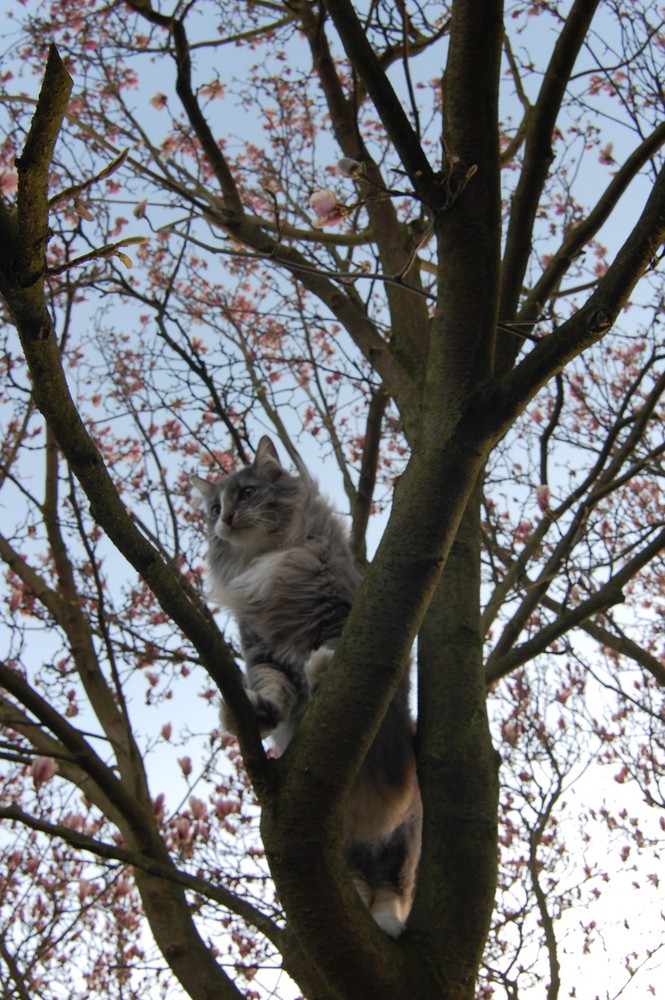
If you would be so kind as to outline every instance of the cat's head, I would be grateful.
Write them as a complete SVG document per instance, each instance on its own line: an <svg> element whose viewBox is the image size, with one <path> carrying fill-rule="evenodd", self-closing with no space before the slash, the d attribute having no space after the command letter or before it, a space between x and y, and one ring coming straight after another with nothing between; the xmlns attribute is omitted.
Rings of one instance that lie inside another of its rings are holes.
<svg viewBox="0 0 665 1000"><path fill-rule="evenodd" d="M231 545L258 552L265 551L278 544L297 510L302 481L287 473L282 467L272 441L266 435L260 440L253 463L214 483L194 476L191 481L204 499L208 515L208 530L211 538L217 538Z"/></svg>

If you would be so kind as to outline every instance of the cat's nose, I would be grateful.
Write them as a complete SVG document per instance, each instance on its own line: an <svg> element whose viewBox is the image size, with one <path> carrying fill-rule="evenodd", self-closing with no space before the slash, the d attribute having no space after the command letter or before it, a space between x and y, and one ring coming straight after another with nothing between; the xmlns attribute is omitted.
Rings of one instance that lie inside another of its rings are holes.
<svg viewBox="0 0 665 1000"><path fill-rule="evenodd" d="M230 527L232 526L233 516L233 512L226 513L228 514L223 514L221 519L223 523Z"/></svg>

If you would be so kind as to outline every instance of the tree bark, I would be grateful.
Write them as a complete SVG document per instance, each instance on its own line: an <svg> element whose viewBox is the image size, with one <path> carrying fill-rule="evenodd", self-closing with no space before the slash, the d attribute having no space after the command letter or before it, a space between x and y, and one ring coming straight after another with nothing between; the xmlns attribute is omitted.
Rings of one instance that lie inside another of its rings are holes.
<svg viewBox="0 0 665 1000"><path fill-rule="evenodd" d="M480 628L480 489L477 485L467 506L441 578L420 630L418 640L419 693L418 706L418 774L424 808L423 854L412 921L414 934L433 937L430 947L440 954L441 996L470 1000L475 994L476 976L490 924L496 883L497 859L498 756L493 749L488 724L483 657L483 639Z"/></svg>

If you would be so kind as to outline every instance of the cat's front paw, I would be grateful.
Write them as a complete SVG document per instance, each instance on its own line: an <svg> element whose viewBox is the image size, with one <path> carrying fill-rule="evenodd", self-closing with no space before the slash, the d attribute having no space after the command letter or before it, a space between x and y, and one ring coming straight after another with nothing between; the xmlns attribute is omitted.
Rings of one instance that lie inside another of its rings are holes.
<svg viewBox="0 0 665 1000"><path fill-rule="evenodd" d="M255 715L260 727L261 736L264 737L274 730L282 721L281 713L278 707L274 702L253 690L248 688L247 693L248 697L254 709Z"/></svg>
<svg viewBox="0 0 665 1000"><path fill-rule="evenodd" d="M311 694L313 695L317 689L322 678L334 654L334 650L326 646L322 646L310 654L304 668L305 675L308 682Z"/></svg>
<svg viewBox="0 0 665 1000"><path fill-rule="evenodd" d="M260 728L260 733L262 738L268 735L282 722L279 710L275 704L252 689L246 688L246 694L254 710L255 715ZM233 735L237 735L237 726L235 718L228 705L222 701L220 712L220 717L222 725L225 731Z"/></svg>

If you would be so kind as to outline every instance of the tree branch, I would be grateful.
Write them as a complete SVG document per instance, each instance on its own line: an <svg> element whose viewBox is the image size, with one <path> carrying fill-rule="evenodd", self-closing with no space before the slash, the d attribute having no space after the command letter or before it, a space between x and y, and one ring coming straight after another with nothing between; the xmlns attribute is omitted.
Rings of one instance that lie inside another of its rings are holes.
<svg viewBox="0 0 665 1000"><path fill-rule="evenodd" d="M391 199L382 195L386 187L379 168L370 155L360 133L357 120L357 111L345 97L325 33L323 19L315 17L309 3L300 3L298 10L312 52L313 66L318 74L328 106L335 135L344 155L362 163L363 171L357 178L378 250L382 273L378 280L386 280L386 290L391 316L391 350L403 369L412 372L414 380L421 381L426 361L428 316L426 302L414 301L412 290L403 288L404 261L408 260L414 243L409 227L399 220ZM422 293L419 270L413 272L414 291Z"/></svg>
<svg viewBox="0 0 665 1000"><path fill-rule="evenodd" d="M21 675L4 663L0 663L0 682L14 697L52 733L71 756L73 762L95 782L101 791L130 826L137 830L144 830L148 814L137 803L111 769L101 760L81 733L67 721L61 713L31 687Z"/></svg>
<svg viewBox="0 0 665 1000"><path fill-rule="evenodd" d="M571 229L550 261L536 284L528 294L519 311L518 317L520 321L537 318L546 299L556 291L571 262L607 220L621 197L641 168L665 142L665 122L659 125L633 152L616 173L593 209L585 219Z"/></svg>
<svg viewBox="0 0 665 1000"><path fill-rule="evenodd" d="M368 92L417 194L434 210L443 203L442 189L438 184L431 166L400 102L358 18L350 0L324 0L324 6L332 18L348 57L355 71L364 82Z"/></svg>
<svg viewBox="0 0 665 1000"><path fill-rule="evenodd" d="M665 529L660 532L602 586L588 598L572 609L563 609L554 622L543 628L532 638L499 657L490 656L487 663L486 677L489 686L543 652L554 642L572 629L581 625L593 615L601 613L624 600L623 589L636 575L647 564L665 548Z"/></svg>
<svg viewBox="0 0 665 1000"><path fill-rule="evenodd" d="M97 448L81 419L69 391L43 290L45 240L38 247L42 262L37 267L35 254L17 270L11 272L0 264L0 289L7 299L33 380L35 402L45 418L90 502L92 514L119 550L150 586L165 612L192 642L210 675L222 690L237 720L247 764L258 789L266 778L266 759L254 717L242 686L234 660L199 596L181 575L174 570L139 530L118 494ZM26 232L46 231L48 227L46 188L49 163L42 154L37 158L24 155L26 182L19 182L18 215ZM61 121L69 89L60 80L70 81L63 64L53 49L48 93L43 107L40 94L30 135L40 136L44 119L44 142L51 150L57 134L51 92L60 94L59 112ZM28 138L28 148L32 149L38 140ZM32 190L43 192L40 199L32 195Z"/></svg>
<svg viewBox="0 0 665 1000"><path fill-rule="evenodd" d="M0 807L0 819L18 822L32 829L64 841L74 848L88 852L100 858L116 861L159 877L215 902L241 917L246 923L260 931L279 949L284 932L264 913L222 886L213 884L203 877L192 874L144 855L139 851L99 841L68 826L49 822L26 812L17 805Z"/></svg>
<svg viewBox="0 0 665 1000"><path fill-rule="evenodd" d="M556 122L574 64L585 39L599 0L576 0L562 26L536 102L528 116L524 160L518 184L511 203L502 272L502 286L499 314L505 320L514 318L531 250L533 225L543 188L552 159L552 138Z"/></svg>
<svg viewBox="0 0 665 1000"><path fill-rule="evenodd" d="M601 646L605 646L619 654L630 658L652 676L661 687L665 687L665 662L649 653L626 635L622 634L616 634L595 622L587 621L582 626L583 630L598 642Z"/></svg>
<svg viewBox="0 0 665 1000"><path fill-rule="evenodd" d="M516 367L482 392L485 397L484 405L492 415L490 419L497 431L503 433L538 390L573 358L598 341L610 330L636 284L650 266L665 236L665 167L661 169L641 215L613 262L584 306L550 336L540 340Z"/></svg>
<svg viewBox="0 0 665 1000"><path fill-rule="evenodd" d="M450 33L450 43L443 84L443 139L446 162L444 167L450 204L447 211L434 219L438 258L438 302L430 329L430 349L427 362L426 415L422 422L422 433L441 442L450 430L450 414L456 420L455 405L492 371L497 318L501 227L498 125L499 78L503 33L501 3L482 0L468 0L454 4ZM479 297L479 286L487 291Z"/></svg>
<svg viewBox="0 0 665 1000"><path fill-rule="evenodd" d="M122 821L122 816L118 808L101 789L99 785L81 766L74 762L71 753L65 746L42 729L40 724L26 714L23 708L0 694L0 720L4 725L18 733L26 739L37 754L49 757L58 762L58 774L78 789L113 823L120 828Z"/></svg>
<svg viewBox="0 0 665 1000"><path fill-rule="evenodd" d="M15 957L11 954L7 945L4 934L0 939L0 956L6 965L15 988L17 1000L35 1000L28 991L25 978L20 969Z"/></svg>
<svg viewBox="0 0 665 1000"><path fill-rule="evenodd" d="M49 235L48 226L48 172L73 83L62 62L54 45L50 45L45 72L36 109L22 153L16 160L18 175L17 217L20 239L15 249L17 255L16 272L22 277L24 289L39 282L43 274L45 250Z"/></svg>
<svg viewBox="0 0 665 1000"><path fill-rule="evenodd" d="M181 100L193 129L219 182L229 223L241 217L244 212L244 207L235 182L224 156L210 129L192 89L191 80L191 61L188 41L183 21L174 18L171 25L175 47L177 68L176 91Z"/></svg>
<svg viewBox="0 0 665 1000"><path fill-rule="evenodd" d="M364 441L359 480L352 515L351 544L355 557L364 563L366 559L366 534L371 511L380 452L381 434L384 416L389 397L381 386L372 395L367 412Z"/></svg>
<svg viewBox="0 0 665 1000"><path fill-rule="evenodd" d="M292 962L299 965L297 971L312 983L316 983L317 995L324 999L327 991L322 987L317 974L297 947L288 929L282 929L265 913L224 887L213 883L199 875L194 875L178 868L174 864L156 860L147 856L139 851L99 841L70 827L50 822L28 813L15 804L0 807L0 819L20 823L49 837L61 839L74 848L90 853L99 858L114 861L179 887L218 904L238 916L248 925L257 929L281 952L285 960L284 965L287 973ZM230 991L224 996L241 997L231 983L227 980Z"/></svg>
<svg viewBox="0 0 665 1000"><path fill-rule="evenodd" d="M48 172L54 148L72 87L72 81L63 64L54 45L50 46L44 78L33 118L22 154L16 161L18 176L17 210L15 215L3 205L0 214L0 234L5 248L0 266L0 293L4 296L15 319L30 330L31 336L38 339L48 337L52 330L52 322L43 298L42 280L45 270L45 253L49 236L48 217Z"/></svg>
<svg viewBox="0 0 665 1000"><path fill-rule="evenodd" d="M560 964L558 954L558 944L554 926L554 921L547 905L547 896L540 879L542 867L538 859L538 847L540 846L552 812L562 793L563 780L548 746L547 750L556 774L556 784L540 813L536 826L529 833L529 855L527 863L544 933L551 979L547 989L546 1000L558 1000L560 985Z"/></svg>
<svg viewBox="0 0 665 1000"><path fill-rule="evenodd" d="M58 503L58 451L51 432L47 427L46 458L47 468L44 503L42 509L48 539L58 578L63 613L60 622L66 634L77 671L93 710L104 732L111 742L124 783L135 790L142 802L149 802L146 777L123 701L119 704L107 685L101 671L93 640L89 618L83 612L73 567L62 536Z"/></svg>

